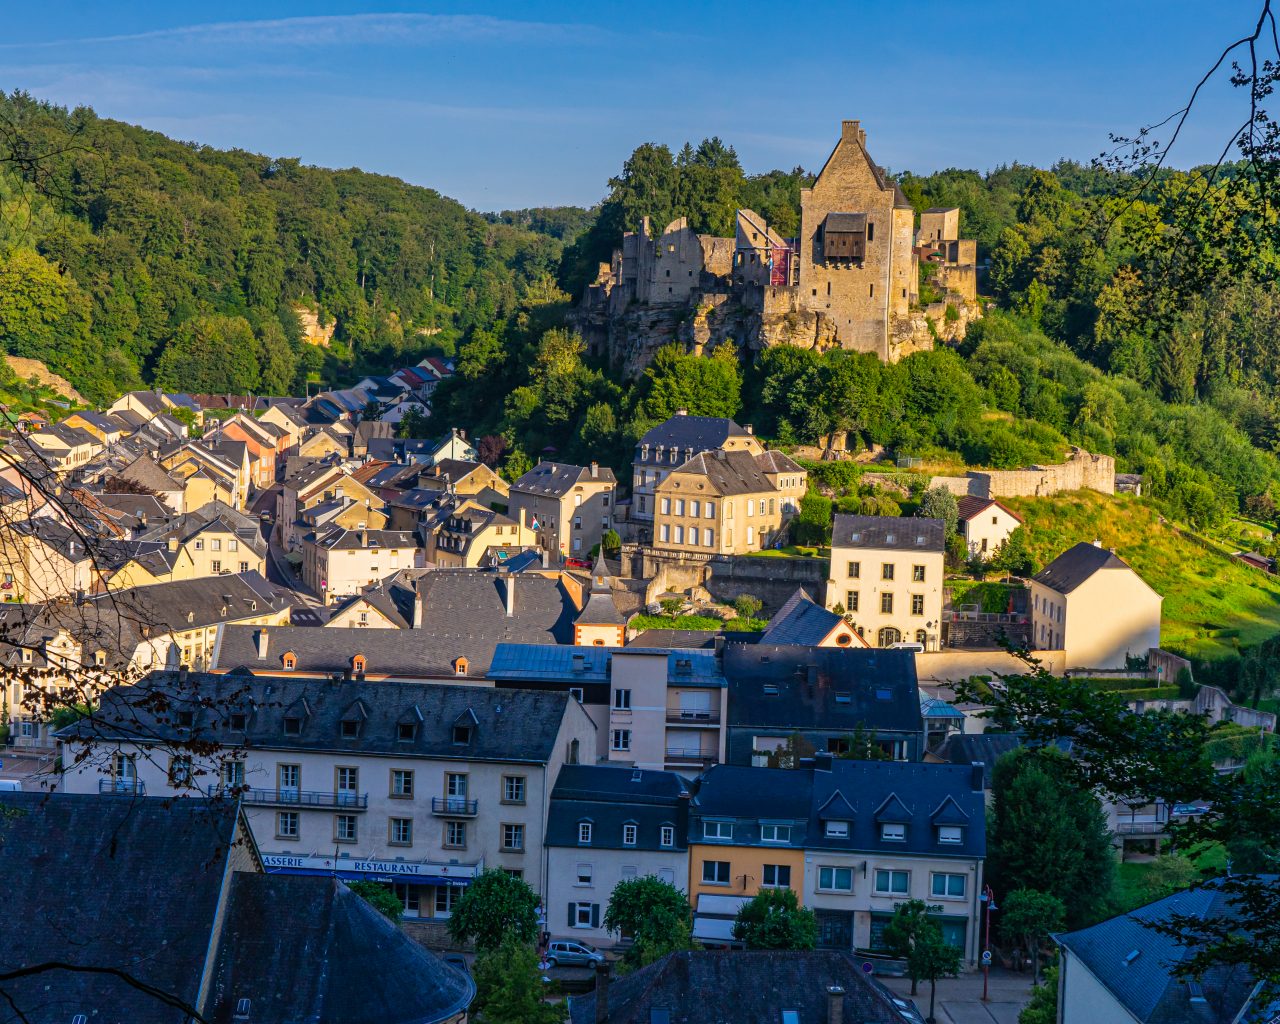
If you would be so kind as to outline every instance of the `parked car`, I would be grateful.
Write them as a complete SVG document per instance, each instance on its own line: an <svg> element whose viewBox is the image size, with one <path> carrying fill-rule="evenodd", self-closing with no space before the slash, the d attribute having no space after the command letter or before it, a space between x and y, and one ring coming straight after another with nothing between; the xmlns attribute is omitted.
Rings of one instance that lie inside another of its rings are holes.
<svg viewBox="0 0 1280 1024"><path fill-rule="evenodd" d="M605 962L604 954L588 944L570 940L553 940L549 945L545 960L550 966L578 966L597 967Z"/></svg>
<svg viewBox="0 0 1280 1024"><path fill-rule="evenodd" d="M21 780L9 779L0 779L0 792L16 792L24 790Z"/></svg>
<svg viewBox="0 0 1280 1024"><path fill-rule="evenodd" d="M907 650L916 653L923 653L925 649L924 645L917 641L902 641L891 644L888 649L893 650Z"/></svg>

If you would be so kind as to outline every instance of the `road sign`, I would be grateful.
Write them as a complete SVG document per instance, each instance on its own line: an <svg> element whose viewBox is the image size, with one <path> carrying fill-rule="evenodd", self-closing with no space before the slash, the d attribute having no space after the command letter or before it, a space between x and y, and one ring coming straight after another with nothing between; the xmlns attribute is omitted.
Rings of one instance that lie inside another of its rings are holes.
<svg viewBox="0 0 1280 1024"><path fill-rule="evenodd" d="M862 969L864 973L870 974L874 974L874 965L868 961L864 961L862 964Z"/></svg>
<svg viewBox="0 0 1280 1024"><path fill-rule="evenodd" d="M992 953L989 949L982 952L982 962L984 966L989 966L992 961Z"/></svg>

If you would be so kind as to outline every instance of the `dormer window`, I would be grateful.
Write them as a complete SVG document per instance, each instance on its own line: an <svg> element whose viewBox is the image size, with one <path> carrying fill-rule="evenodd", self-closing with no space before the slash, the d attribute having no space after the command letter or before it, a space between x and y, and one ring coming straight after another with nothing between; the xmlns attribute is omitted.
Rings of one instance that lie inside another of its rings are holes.
<svg viewBox="0 0 1280 1024"><path fill-rule="evenodd" d="M416 726L410 722L402 722L397 725L397 741L405 743L414 742L416 731Z"/></svg>
<svg viewBox="0 0 1280 1024"><path fill-rule="evenodd" d="M352 670L357 674L364 674L367 666L367 658L362 654L355 654L352 659Z"/></svg>
<svg viewBox="0 0 1280 1024"><path fill-rule="evenodd" d="M458 657L454 662L454 667L455 675L460 676L467 676L469 669L469 660L465 657Z"/></svg>
<svg viewBox="0 0 1280 1024"><path fill-rule="evenodd" d="M886 822L881 824L881 840L891 842L905 842L905 825L901 823Z"/></svg>
<svg viewBox="0 0 1280 1024"><path fill-rule="evenodd" d="M189 624L194 622L194 615L193 611L188 611L187 614L186 619Z"/></svg>
<svg viewBox="0 0 1280 1024"><path fill-rule="evenodd" d="M461 724L456 724L453 728L453 743L461 745L469 744L472 736L472 726Z"/></svg>
<svg viewBox="0 0 1280 1024"><path fill-rule="evenodd" d="M292 716L284 718L284 732L286 736L300 736L302 729L302 721L300 717Z"/></svg>
<svg viewBox="0 0 1280 1024"><path fill-rule="evenodd" d="M291 651L287 651L283 656L282 661L283 668L287 671L293 671L297 665L297 654Z"/></svg>
<svg viewBox="0 0 1280 1024"><path fill-rule="evenodd" d="M360 724L358 719L346 719L341 722L341 736L345 739L354 739L359 737L359 726Z"/></svg>
<svg viewBox="0 0 1280 1024"><path fill-rule="evenodd" d="M825 822L825 836L829 838L848 838L849 834L849 822L845 820L832 820Z"/></svg>
<svg viewBox="0 0 1280 1024"><path fill-rule="evenodd" d="M244 732L247 724L247 716L243 713L232 713L229 717L229 725L232 730Z"/></svg>
<svg viewBox="0 0 1280 1024"><path fill-rule="evenodd" d="M963 829L961 826L949 825L938 826L938 842L942 844L954 845L963 843Z"/></svg>
<svg viewBox="0 0 1280 1024"><path fill-rule="evenodd" d="M580 822L578 825L578 841L579 845L590 845L592 838L592 823L588 822Z"/></svg>

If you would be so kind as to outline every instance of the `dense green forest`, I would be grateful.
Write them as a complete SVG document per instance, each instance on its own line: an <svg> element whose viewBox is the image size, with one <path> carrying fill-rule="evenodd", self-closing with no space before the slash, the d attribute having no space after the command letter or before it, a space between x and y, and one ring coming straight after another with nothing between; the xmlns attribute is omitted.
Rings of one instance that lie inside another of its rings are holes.
<svg viewBox="0 0 1280 1024"><path fill-rule="evenodd" d="M565 218L547 210L541 222L484 218L431 190L358 170L327 171L284 159L186 144L79 109L71 112L16 94L0 97L0 115L15 143L0 164L0 342L9 353L41 359L96 401L148 383L198 390L293 391L308 377L336 383L444 348L476 327L503 320L556 275L564 243L554 230ZM303 343L293 305L310 305L324 321L337 320L336 344L326 351Z"/></svg>

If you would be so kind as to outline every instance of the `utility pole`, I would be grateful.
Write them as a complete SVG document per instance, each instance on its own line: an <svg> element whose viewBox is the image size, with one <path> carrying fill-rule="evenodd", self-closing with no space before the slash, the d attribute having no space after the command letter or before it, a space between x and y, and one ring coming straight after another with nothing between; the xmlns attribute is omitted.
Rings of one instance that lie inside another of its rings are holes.
<svg viewBox="0 0 1280 1024"><path fill-rule="evenodd" d="M985 941L982 953L982 962L984 982L982 1001L987 1003L989 999L988 989L990 965L992 957L990 946L991 912L999 909L995 904L993 891L989 884L984 886L980 899L985 905Z"/></svg>

